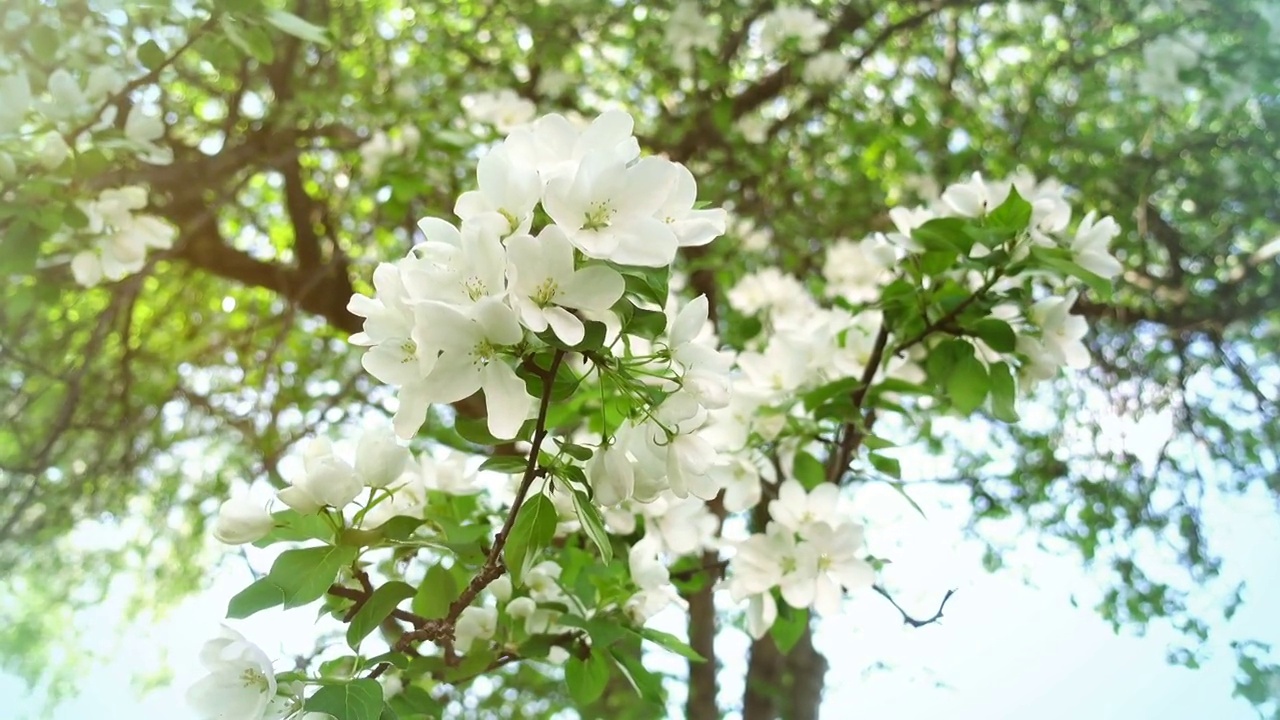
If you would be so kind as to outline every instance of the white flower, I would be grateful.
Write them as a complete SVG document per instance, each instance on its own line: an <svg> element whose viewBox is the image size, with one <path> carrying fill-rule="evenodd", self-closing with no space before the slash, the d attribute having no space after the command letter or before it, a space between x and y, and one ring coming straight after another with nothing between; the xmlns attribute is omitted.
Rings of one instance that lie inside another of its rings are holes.
<svg viewBox="0 0 1280 720"><path fill-rule="evenodd" d="M779 486L778 498L770 502L769 511L773 522L804 537L808 536L814 524L833 521L838 512L839 490L834 483L822 483L806 494L803 486L795 479L788 479Z"/></svg>
<svg viewBox="0 0 1280 720"><path fill-rule="evenodd" d="M511 597L513 589L511 580L509 576L504 574L492 582L487 589L500 603L508 601Z"/></svg>
<svg viewBox="0 0 1280 720"><path fill-rule="evenodd" d="M672 9L666 28L666 41L677 52L685 52L695 49L712 49L717 46L714 29L708 19L700 13L698 3L687 0L683 0Z"/></svg>
<svg viewBox="0 0 1280 720"><path fill-rule="evenodd" d="M941 198L944 204L957 214L966 217L981 217L998 205L999 201L992 198L987 184L979 173L975 172L969 180L951 185L944 190Z"/></svg>
<svg viewBox="0 0 1280 720"><path fill-rule="evenodd" d="M596 451L586 466L586 472L593 489L595 501L605 507L615 506L630 498L634 489L635 481L634 458L628 450L629 436L633 430L628 420L615 432L614 443Z"/></svg>
<svg viewBox="0 0 1280 720"><path fill-rule="evenodd" d="M514 130L504 143L513 161L531 166L537 170L544 186L554 179L564 176L572 177L587 154L602 153L625 165L636 159L640 152L638 142L632 134L634 122L629 114L619 111L607 111L596 118L584 129L580 129L562 115L554 114L543 116L530 125Z"/></svg>
<svg viewBox="0 0 1280 720"><path fill-rule="evenodd" d="M856 242L844 239L838 241L828 250L822 273L829 283L828 294L837 294L855 303L871 302L878 299L880 287L889 279L889 270L897 263L897 252L884 236L876 233Z"/></svg>
<svg viewBox="0 0 1280 720"><path fill-rule="evenodd" d="M795 38L800 49L805 52L812 52L817 49L819 42L828 29L827 23L823 21L809 8L790 6L781 6L764 16L760 39L762 48L766 54L775 54L788 39Z"/></svg>
<svg viewBox="0 0 1280 720"><path fill-rule="evenodd" d="M507 243L508 274L511 300L524 326L536 333L550 328L561 341L571 346L584 340L585 324L570 310L607 311L625 292L625 282L618 272L607 266L594 264L575 269L573 247L558 226L548 225L536 238L526 235L511 237Z"/></svg>
<svg viewBox="0 0 1280 720"><path fill-rule="evenodd" d="M447 222L434 218L423 218L418 224L428 241L414 248L419 261L405 266L405 284L413 300L436 300L453 305L466 306L488 298L502 297L505 292L506 251L501 241L500 232L507 222L500 214L482 213L463 223L459 231Z"/></svg>
<svg viewBox="0 0 1280 720"><path fill-rule="evenodd" d="M534 399L527 392L524 381L517 376L509 358L502 356L503 349L521 341L523 334L513 311L498 300L488 299L476 304L474 311L468 315L446 304L433 302L424 304L416 319L422 330L423 342L433 353L439 351L439 358L423 382L423 393L431 402L450 403L466 398L481 389L485 394L488 431L499 439L513 439L534 406Z"/></svg>
<svg viewBox="0 0 1280 720"><path fill-rule="evenodd" d="M705 245L726 232L727 213L721 208L697 210L692 209L696 202L697 187L695 178L685 166L678 163L670 163L673 175L668 195L657 211L657 216L671 227L681 247Z"/></svg>
<svg viewBox="0 0 1280 720"><path fill-rule="evenodd" d="M460 453L450 453L443 459L424 453L419 456L418 469L427 488L453 495L472 495L480 492L482 488L476 485L476 473L468 467L467 455Z"/></svg>
<svg viewBox="0 0 1280 720"><path fill-rule="evenodd" d="M1097 221L1095 212L1089 212L1081 222L1071 246L1075 261L1080 266L1105 278L1113 278L1121 273L1123 267L1109 252L1109 243L1121 232L1118 224L1109 215Z"/></svg>
<svg viewBox="0 0 1280 720"><path fill-rule="evenodd" d="M87 79L84 94L87 100L91 102L98 102L118 93L126 86L126 79L115 68L108 65L98 65L91 70Z"/></svg>
<svg viewBox="0 0 1280 720"><path fill-rule="evenodd" d="M421 518L427 505L426 493L427 489L421 476L416 473L410 472L402 476L399 481L393 483L386 488L391 494L390 499L383 497L365 512L360 523L361 529L370 530L378 528L394 517L403 516Z"/></svg>
<svg viewBox="0 0 1280 720"><path fill-rule="evenodd" d="M51 99L43 105L43 111L49 118L57 120L71 118L82 112L85 102L84 97L76 80L66 69L58 68L51 73L48 80L48 91Z"/></svg>
<svg viewBox="0 0 1280 720"><path fill-rule="evenodd" d="M325 506L341 509L354 500L364 487L351 465L333 455L332 445L326 438L314 438L303 447L304 474L289 487L279 491L278 496L282 502L300 513L307 514L316 512Z"/></svg>
<svg viewBox="0 0 1280 720"><path fill-rule="evenodd" d="M498 614L496 608L488 607L470 606L463 610L459 616L454 629L454 646L457 651L462 654L469 652L473 644L477 639L486 640L492 638L496 631Z"/></svg>
<svg viewBox="0 0 1280 720"><path fill-rule="evenodd" d="M730 373L733 362L732 357L715 349L715 339L708 322L709 304L705 295L700 295L679 311L668 325L668 341L670 354L681 376L680 386L705 408L714 409L726 407L730 400Z"/></svg>
<svg viewBox="0 0 1280 720"><path fill-rule="evenodd" d="M185 699L201 720L262 720L268 705L276 694L277 684L270 660L264 652L235 631L223 626L218 637L207 642L200 652L200 662L210 674L200 680L187 691Z"/></svg>
<svg viewBox="0 0 1280 720"><path fill-rule="evenodd" d="M818 557L818 573L815 579L814 607L820 614L829 615L838 612L841 598L840 588L852 592L870 588L875 579L874 568L859 555L863 544L863 531L861 526L851 521L843 521L833 526L825 522L810 527L806 540Z"/></svg>
<svg viewBox="0 0 1280 720"><path fill-rule="evenodd" d="M71 150L61 135L55 131L50 131L41 138L37 147L36 156L37 160L45 169L52 170L58 168L70 155Z"/></svg>
<svg viewBox="0 0 1280 720"><path fill-rule="evenodd" d="M806 83L817 85L823 85L836 83L847 77L849 73L849 62L839 50L832 50L818 54L806 61L803 72L803 77Z"/></svg>
<svg viewBox="0 0 1280 720"><path fill-rule="evenodd" d="M469 117L476 122L493 125L500 132L508 132L529 122L536 113L536 106L530 101L517 95L513 90L504 89L499 91L473 94L463 98L463 107Z"/></svg>
<svg viewBox="0 0 1280 720"><path fill-rule="evenodd" d="M225 544L236 545L255 542L268 534L273 526L273 518L265 507L244 495L234 494L220 505L212 533L216 539Z"/></svg>
<svg viewBox="0 0 1280 720"><path fill-rule="evenodd" d="M797 321L809 317L817 310L817 303L807 289L799 280L776 267L770 266L741 278L727 295L730 306L742 313L752 315L767 310L776 326L785 326L788 322Z"/></svg>
<svg viewBox="0 0 1280 720"><path fill-rule="evenodd" d="M172 151L156 144L165 134L165 125L158 112L139 104L135 104L131 107L126 119L124 130L126 138L148 153L142 158L148 163L160 165L172 163Z"/></svg>
<svg viewBox="0 0 1280 720"><path fill-rule="evenodd" d="M18 130L22 123L32 103L32 93L27 75L23 72L14 75L0 76L0 133L6 133Z"/></svg>
<svg viewBox="0 0 1280 720"><path fill-rule="evenodd" d="M365 430L357 446L355 460L355 472L364 486L374 488L384 487L400 478L410 457L408 448L401 446L391 428L379 425Z"/></svg>
<svg viewBox="0 0 1280 720"><path fill-rule="evenodd" d="M1090 359L1089 353L1082 341L1088 330L1087 321L1082 317L1071 315L1070 311L1076 300L1076 293L1072 292L1064 297L1049 297L1035 303L1030 310L1030 320L1042 330L1039 340L1023 335L1018 336L1018 351L1029 356L1033 364L1032 375L1045 380L1062 368L1082 369L1088 366Z"/></svg>
<svg viewBox="0 0 1280 720"><path fill-rule="evenodd" d="M765 592L750 596L748 605L747 616L748 632L755 639L760 639L767 633L777 618L777 605L771 593Z"/></svg>
<svg viewBox="0 0 1280 720"><path fill-rule="evenodd" d="M585 156L574 175L555 178L548 184L544 204L547 213L565 232L570 242L590 257L627 265L662 267L670 264L676 256L678 240L672 228L655 215L667 197L675 176L672 163L657 157L647 157L629 167L612 154L596 152Z"/></svg>
<svg viewBox="0 0 1280 720"><path fill-rule="evenodd" d="M475 219L486 222L500 222L506 229L499 233L504 237L528 232L533 218L533 211L541 192L541 184L535 169L528 165L513 162L507 149L503 146L499 146L481 158L477 166L477 177L479 189L462 193L455 204L454 213L465 221ZM497 219L485 220L488 215L496 215Z"/></svg>
<svg viewBox="0 0 1280 720"><path fill-rule="evenodd" d="M756 113L752 113L741 116L735 123L735 127L747 142L754 144L761 144L767 140L770 123L768 119Z"/></svg>

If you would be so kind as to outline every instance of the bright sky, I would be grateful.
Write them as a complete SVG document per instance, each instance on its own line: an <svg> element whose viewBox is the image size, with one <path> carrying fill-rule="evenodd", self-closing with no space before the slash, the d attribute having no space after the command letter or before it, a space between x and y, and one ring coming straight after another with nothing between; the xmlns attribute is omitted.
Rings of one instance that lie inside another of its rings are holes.
<svg viewBox="0 0 1280 720"><path fill-rule="evenodd" d="M1157 628L1143 638L1116 635L1092 610L1073 608L1067 599L1073 591L1087 597L1098 585L1067 558L1054 558L1040 551L1020 554L1039 587L1027 587L1013 571L990 575L981 568L979 548L958 538L960 510L947 513L940 492L919 497L929 518L923 520L883 487L858 498L865 510L875 509L903 543L895 558L890 584L906 588L899 601L918 615L928 616L948 587L958 588L941 624L915 629L903 626L895 610L873 593L848 601L844 614L823 622L816 641L830 661L823 717L897 720L918 718L1092 720L1144 718L1233 720L1257 717L1247 703L1230 698L1235 664L1226 640L1251 637L1280 644L1280 626L1273 609L1280 606L1280 579L1274 571L1280 554L1280 519L1271 500L1261 493L1217 508L1211 518L1216 548L1228 557L1226 573L1249 581L1247 604L1230 624L1214 625L1215 653L1199 671L1169 667L1163 657L1175 633ZM109 634L91 630L84 639L108 654L109 661L85 675L78 697L60 708L50 720L191 719L182 701L182 690L202 674L195 657L203 641L213 633L229 598L250 579L243 563L229 557L208 591L190 599L150 633L130 635L111 653ZM233 625L278 659L311 647L314 610L299 609L288 612L269 611ZM167 653L175 683L143 697L134 689L133 676L155 671ZM728 664L746 656L746 637L730 631L722 637L718 653ZM25 691L17 681L0 675L0 698L24 697ZM85 620L106 628L118 623L111 608L103 608L101 616ZM733 678L723 690L727 697L740 697L741 678ZM37 718L35 701L29 699L16 709ZM891 669L876 671L877 662Z"/></svg>

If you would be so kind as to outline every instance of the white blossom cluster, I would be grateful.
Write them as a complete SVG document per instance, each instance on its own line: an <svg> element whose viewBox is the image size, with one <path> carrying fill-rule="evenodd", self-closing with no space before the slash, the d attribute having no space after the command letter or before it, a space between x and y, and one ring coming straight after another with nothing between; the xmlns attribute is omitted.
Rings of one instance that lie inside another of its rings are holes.
<svg viewBox="0 0 1280 720"><path fill-rule="evenodd" d="M504 89L499 91L477 93L465 96L462 100L462 106L468 117L475 122L493 126L498 131L504 133L509 132L532 121L536 113L536 107L533 102L520 96L514 90Z"/></svg>
<svg viewBox="0 0 1280 720"><path fill-rule="evenodd" d="M672 59L681 70L688 71L692 66L695 53L699 50L708 50L716 47L717 36L714 28L708 19L700 13L698 3L687 0L682 0L671 12L665 30L665 39L672 52Z"/></svg>
<svg viewBox="0 0 1280 720"><path fill-rule="evenodd" d="M365 429L356 446L352 463L339 455L331 442L324 438L311 439L303 445L301 453L302 470L276 495L282 504L302 514L313 514L326 507L340 512L351 511L353 524L365 530L374 530L396 516L421 517L426 507L428 490L453 495L471 495L481 491L475 471L462 453L439 454L421 453L415 458L387 426L372 425ZM238 492L221 505L212 531L220 542L233 545L255 542L271 532L273 520L265 506ZM363 503L356 500L367 491L372 491Z"/></svg>
<svg viewBox="0 0 1280 720"><path fill-rule="evenodd" d="M365 319L364 330L351 340L368 348L362 363L378 379L399 389L395 426L401 438L412 437L423 423L429 404L454 402L482 390L486 399L489 430L498 439L512 439L535 406L515 368L527 333L551 332L562 342L572 346L584 340L585 320L597 320L616 330L620 324L612 309L625 292L625 282L617 266L665 267L672 262L679 247L706 243L724 231L723 211L694 209L696 187L691 174L682 166L657 157L640 158L630 116L616 112L603 114L581 132L562 116L552 114L516 131L478 162L478 189L461 195L455 207L461 226L430 217L418 223L427 240L398 262L381 264L374 272L375 297L354 296L348 309ZM539 204L552 221L534 236L529 234Z"/></svg>
<svg viewBox="0 0 1280 720"><path fill-rule="evenodd" d="M50 73L43 87L33 87L26 71L4 72L0 65L0 139L19 140L5 144L0 151L0 181L17 178L19 162L32 163L49 172L61 168L77 150L84 151L93 145L93 134L113 130L119 107L106 101L125 89L128 81L115 69L105 64L79 74L61 67ZM170 248L176 232L156 217L139 213L147 204L147 190L139 185L103 190L96 199L77 204L89 221L83 229L62 228L60 237L70 248L90 244L90 249L75 252L71 264L72 275L80 285L91 286L106 281L117 281L144 268L147 250ZM123 139L111 142L114 149L129 151L144 162L160 165L172 162L172 151L156 142L162 139L167 128L157 109L147 103L130 104L123 126Z"/></svg>
<svg viewBox="0 0 1280 720"><path fill-rule="evenodd" d="M153 216L139 213L147 204L147 190L140 185L102 190L96 199L78 204L88 221L83 232L94 238L92 248L78 253L73 257L70 268L77 282L85 286L96 285L104 280L116 281L141 270L145 265L148 249L167 249L171 247L177 231L170 225Z"/></svg>

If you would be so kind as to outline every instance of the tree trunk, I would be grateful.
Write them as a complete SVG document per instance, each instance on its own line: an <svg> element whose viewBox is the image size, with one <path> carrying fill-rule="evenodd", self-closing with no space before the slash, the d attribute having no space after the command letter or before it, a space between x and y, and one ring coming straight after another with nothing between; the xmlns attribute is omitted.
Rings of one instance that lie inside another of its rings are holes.
<svg viewBox="0 0 1280 720"><path fill-rule="evenodd" d="M700 663L689 661L689 681L685 715L688 720L718 720L720 715L716 700L717 692L717 663L714 644L717 629L716 612L714 605L714 581L709 577L700 589L686 596L689 604L688 634L691 648L707 661ZM703 560L704 566L713 562L719 557L716 553L704 553Z"/></svg>
<svg viewBox="0 0 1280 720"><path fill-rule="evenodd" d="M743 703L743 720L818 720L828 661L812 645L812 620L788 655L783 655L768 635L752 644Z"/></svg>

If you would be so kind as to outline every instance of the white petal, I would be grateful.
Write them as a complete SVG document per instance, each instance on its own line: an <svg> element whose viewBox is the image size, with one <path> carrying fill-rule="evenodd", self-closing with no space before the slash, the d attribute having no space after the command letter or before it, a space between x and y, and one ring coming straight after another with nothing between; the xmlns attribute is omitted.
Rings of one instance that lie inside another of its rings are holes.
<svg viewBox="0 0 1280 720"><path fill-rule="evenodd" d="M518 377L513 369L505 363L495 361L487 364L481 372L482 383L484 390L489 431L496 438L504 440L515 438L521 426L529 416L535 400L527 393L524 381Z"/></svg>
<svg viewBox="0 0 1280 720"><path fill-rule="evenodd" d="M585 328L581 320L563 308L553 306L544 309L543 316L551 327L559 339L570 346L576 345L583 340L585 333Z"/></svg>

